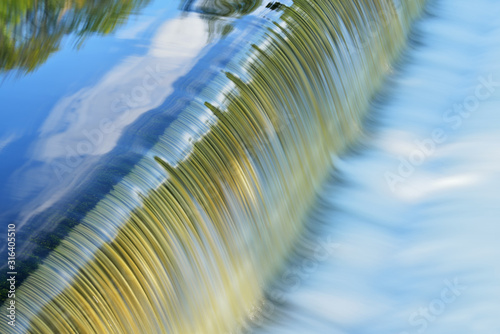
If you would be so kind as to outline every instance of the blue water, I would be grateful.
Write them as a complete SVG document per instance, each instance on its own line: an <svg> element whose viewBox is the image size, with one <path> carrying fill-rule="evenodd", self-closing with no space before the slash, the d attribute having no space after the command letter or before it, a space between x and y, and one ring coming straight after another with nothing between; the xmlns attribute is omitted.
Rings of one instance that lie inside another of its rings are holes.
<svg viewBox="0 0 500 334"><path fill-rule="evenodd" d="M365 127L365 136L347 156L332 157L336 168L318 199L309 221L310 229L286 268L269 290L269 299L255 310L255 333L499 333L500 266L498 261L500 162L498 157L500 94L500 2L491 0L436 0L429 3L426 14L414 27L409 48L394 68L382 91L373 102ZM14 221L20 228L48 209L63 207L64 201L75 196L74 190L86 183L111 155L133 160L145 146L122 144L132 142L134 125L169 102L181 101L189 93L178 90L180 79L195 79L195 66L205 65L218 49L213 49L222 36L197 14L180 12L177 2L153 1L149 6L127 18L127 23L108 36L91 36L79 49L74 46L74 36L67 36L60 49L30 74L0 74L0 227ZM38 222L50 226L51 220Z"/></svg>
<svg viewBox="0 0 500 334"><path fill-rule="evenodd" d="M54 207L72 192L92 171L103 157L116 147L130 125L162 103L173 91L173 84L188 72L209 46L218 39L216 31L209 35L207 22L197 14L180 12L178 2L153 1L145 8L121 19L127 22L108 35L93 35L87 38L81 46L75 45L77 38L71 34L64 38L59 50L51 55L47 61L28 74L14 71L0 73L0 95L1 107L0 142L0 227L14 221L19 229L37 214ZM186 39L190 41L189 45L181 43Z"/></svg>
<svg viewBox="0 0 500 334"><path fill-rule="evenodd" d="M269 294L269 300L254 311L264 316L254 333L398 333L500 333L500 290L499 277L500 273L498 239L500 235L499 214L500 159L498 154L500 111L500 3L496 1L437 0L430 2L425 15L415 26L410 47L393 71L383 91L373 104L367 124L366 138L347 156L334 158L337 168L318 200L317 208L311 215L311 234ZM326 251L315 249L320 242L326 243Z"/></svg>

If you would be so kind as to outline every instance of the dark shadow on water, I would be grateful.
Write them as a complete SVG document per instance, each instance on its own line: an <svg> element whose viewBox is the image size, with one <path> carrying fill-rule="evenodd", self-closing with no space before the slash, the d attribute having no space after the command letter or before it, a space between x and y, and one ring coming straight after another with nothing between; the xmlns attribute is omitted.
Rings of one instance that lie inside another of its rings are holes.
<svg viewBox="0 0 500 334"><path fill-rule="evenodd" d="M197 12L203 14L226 17L237 17L249 14L255 10L261 3L261 0L183 0L181 4L181 10L188 12Z"/></svg>

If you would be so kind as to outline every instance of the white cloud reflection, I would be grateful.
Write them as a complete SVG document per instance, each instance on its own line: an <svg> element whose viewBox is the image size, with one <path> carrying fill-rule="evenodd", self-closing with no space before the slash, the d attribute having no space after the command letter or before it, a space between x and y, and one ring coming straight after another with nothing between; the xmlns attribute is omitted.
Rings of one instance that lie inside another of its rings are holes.
<svg viewBox="0 0 500 334"><path fill-rule="evenodd" d="M146 112L159 106L173 91L173 83L188 72L208 41L208 34L206 24L199 16L191 15L169 20L159 29L152 41L150 51L144 56L131 56L105 74L99 82L92 86L83 88L72 95L62 98L53 109L40 130L40 139L35 150L35 159L47 161L66 156L69 150L78 151L78 143L87 142L93 131L100 129L103 121L114 130L104 134L105 138L90 150L82 149L82 153L93 155L102 155L112 150L121 136L125 128Z"/></svg>
<svg viewBox="0 0 500 334"><path fill-rule="evenodd" d="M21 214L19 228L32 217L48 208L65 196L85 179L89 170L96 164L99 158L113 149L123 134L125 129L142 115L162 104L173 91L174 82L188 73L202 54L209 41L206 21L196 14L171 19L163 24L152 39L148 53L142 56L129 56L106 73L94 85L82 88L76 92L59 100L39 130L39 138L32 148L30 160L11 175L6 189L11 199L21 204L23 209L16 208ZM53 168L55 162L63 165L65 169L64 179L59 179ZM16 138L12 137L5 138L4 147Z"/></svg>

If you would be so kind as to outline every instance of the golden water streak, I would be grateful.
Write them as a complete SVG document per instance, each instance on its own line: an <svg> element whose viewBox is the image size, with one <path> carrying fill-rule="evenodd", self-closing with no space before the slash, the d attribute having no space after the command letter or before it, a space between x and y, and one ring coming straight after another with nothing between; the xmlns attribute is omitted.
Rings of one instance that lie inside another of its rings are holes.
<svg viewBox="0 0 500 334"><path fill-rule="evenodd" d="M263 289L280 267L302 229L305 216L320 185L331 167L331 155L339 153L356 138L370 99L379 86L391 63L403 46L410 24L422 9L424 0L406 1L398 12L390 0L297 0L289 7L281 7L281 17L263 28L250 47L243 49L167 129L158 142L135 167L83 220L17 291L19 330L40 333L222 333L233 331L241 325L252 306L261 299Z"/></svg>

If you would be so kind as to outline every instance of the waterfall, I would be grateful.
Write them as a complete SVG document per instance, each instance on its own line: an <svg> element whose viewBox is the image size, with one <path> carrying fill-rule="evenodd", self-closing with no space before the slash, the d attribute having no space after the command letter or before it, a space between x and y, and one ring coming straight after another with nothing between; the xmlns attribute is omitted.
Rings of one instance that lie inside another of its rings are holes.
<svg viewBox="0 0 500 334"><path fill-rule="evenodd" d="M180 99L151 118L136 135L152 145L130 149L141 155L130 170L83 218L18 289L15 300L19 304L17 330L38 333L230 333L244 326L251 308L263 298L265 288L280 269L304 228L304 220L319 189L332 167L331 157L341 153L358 138L370 100L405 44L410 25L422 10L425 1L367 0L297 0L263 5L254 14L236 19L232 30L195 69L198 73L196 79L177 86L193 98ZM149 135L148 129L164 127L158 136ZM3 332L8 326L2 321L0 328Z"/></svg>

